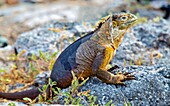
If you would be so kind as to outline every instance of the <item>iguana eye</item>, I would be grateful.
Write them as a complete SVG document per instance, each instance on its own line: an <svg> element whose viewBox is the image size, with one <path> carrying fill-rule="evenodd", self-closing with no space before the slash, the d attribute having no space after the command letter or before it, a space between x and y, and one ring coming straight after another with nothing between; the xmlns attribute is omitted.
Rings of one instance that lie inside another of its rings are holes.
<svg viewBox="0 0 170 106"><path fill-rule="evenodd" d="M127 20L128 17L127 16L123 16L119 18L121 19L119 20L124 20L122 21Z"/></svg>

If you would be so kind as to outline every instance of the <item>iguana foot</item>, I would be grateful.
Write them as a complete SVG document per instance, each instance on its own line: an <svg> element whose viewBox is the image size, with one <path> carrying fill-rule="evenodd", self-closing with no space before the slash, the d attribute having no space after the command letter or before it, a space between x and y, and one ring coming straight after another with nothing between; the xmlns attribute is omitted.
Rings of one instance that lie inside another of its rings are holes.
<svg viewBox="0 0 170 106"><path fill-rule="evenodd" d="M122 73L123 72L119 72L115 75L113 75L111 80L113 81L110 81L114 83L113 84L120 85L124 85L126 84L122 81L131 80L135 80L135 76L128 72Z"/></svg>

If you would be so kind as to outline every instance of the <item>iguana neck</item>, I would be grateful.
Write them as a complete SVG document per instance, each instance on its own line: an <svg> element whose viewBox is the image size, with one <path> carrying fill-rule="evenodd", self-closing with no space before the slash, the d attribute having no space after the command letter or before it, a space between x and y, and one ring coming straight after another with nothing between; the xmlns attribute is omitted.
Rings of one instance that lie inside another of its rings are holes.
<svg viewBox="0 0 170 106"><path fill-rule="evenodd" d="M98 42L100 44L105 46L110 45L114 47L116 49L117 49L121 42L123 38L126 31L127 30L120 30L116 28L113 29L109 24L111 22L106 22L100 27L102 28L100 28L95 32L91 38L93 40L96 42Z"/></svg>

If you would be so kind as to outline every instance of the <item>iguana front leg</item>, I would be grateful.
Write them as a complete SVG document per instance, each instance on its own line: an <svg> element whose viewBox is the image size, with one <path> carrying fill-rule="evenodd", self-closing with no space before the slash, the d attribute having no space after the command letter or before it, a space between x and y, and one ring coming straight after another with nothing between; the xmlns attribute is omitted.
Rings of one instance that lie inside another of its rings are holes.
<svg viewBox="0 0 170 106"><path fill-rule="evenodd" d="M115 75L110 72L108 72L106 68L104 68L103 64L106 64L106 60L107 61L105 56L104 54L106 53L98 53L93 62L92 66L92 70L94 75L101 80L106 83L115 84L125 85L123 81L128 80L133 80L135 79L134 75L132 75L129 73L122 73L120 72Z"/></svg>

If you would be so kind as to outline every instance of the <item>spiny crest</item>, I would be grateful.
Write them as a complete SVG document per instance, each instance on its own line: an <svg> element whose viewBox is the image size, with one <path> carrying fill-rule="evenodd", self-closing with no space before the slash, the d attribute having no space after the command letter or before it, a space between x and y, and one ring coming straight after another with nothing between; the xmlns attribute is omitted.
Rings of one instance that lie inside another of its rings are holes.
<svg viewBox="0 0 170 106"><path fill-rule="evenodd" d="M110 15L104 17L99 21L98 21L96 26L95 29L95 30L99 29L102 25L104 23L112 16Z"/></svg>

